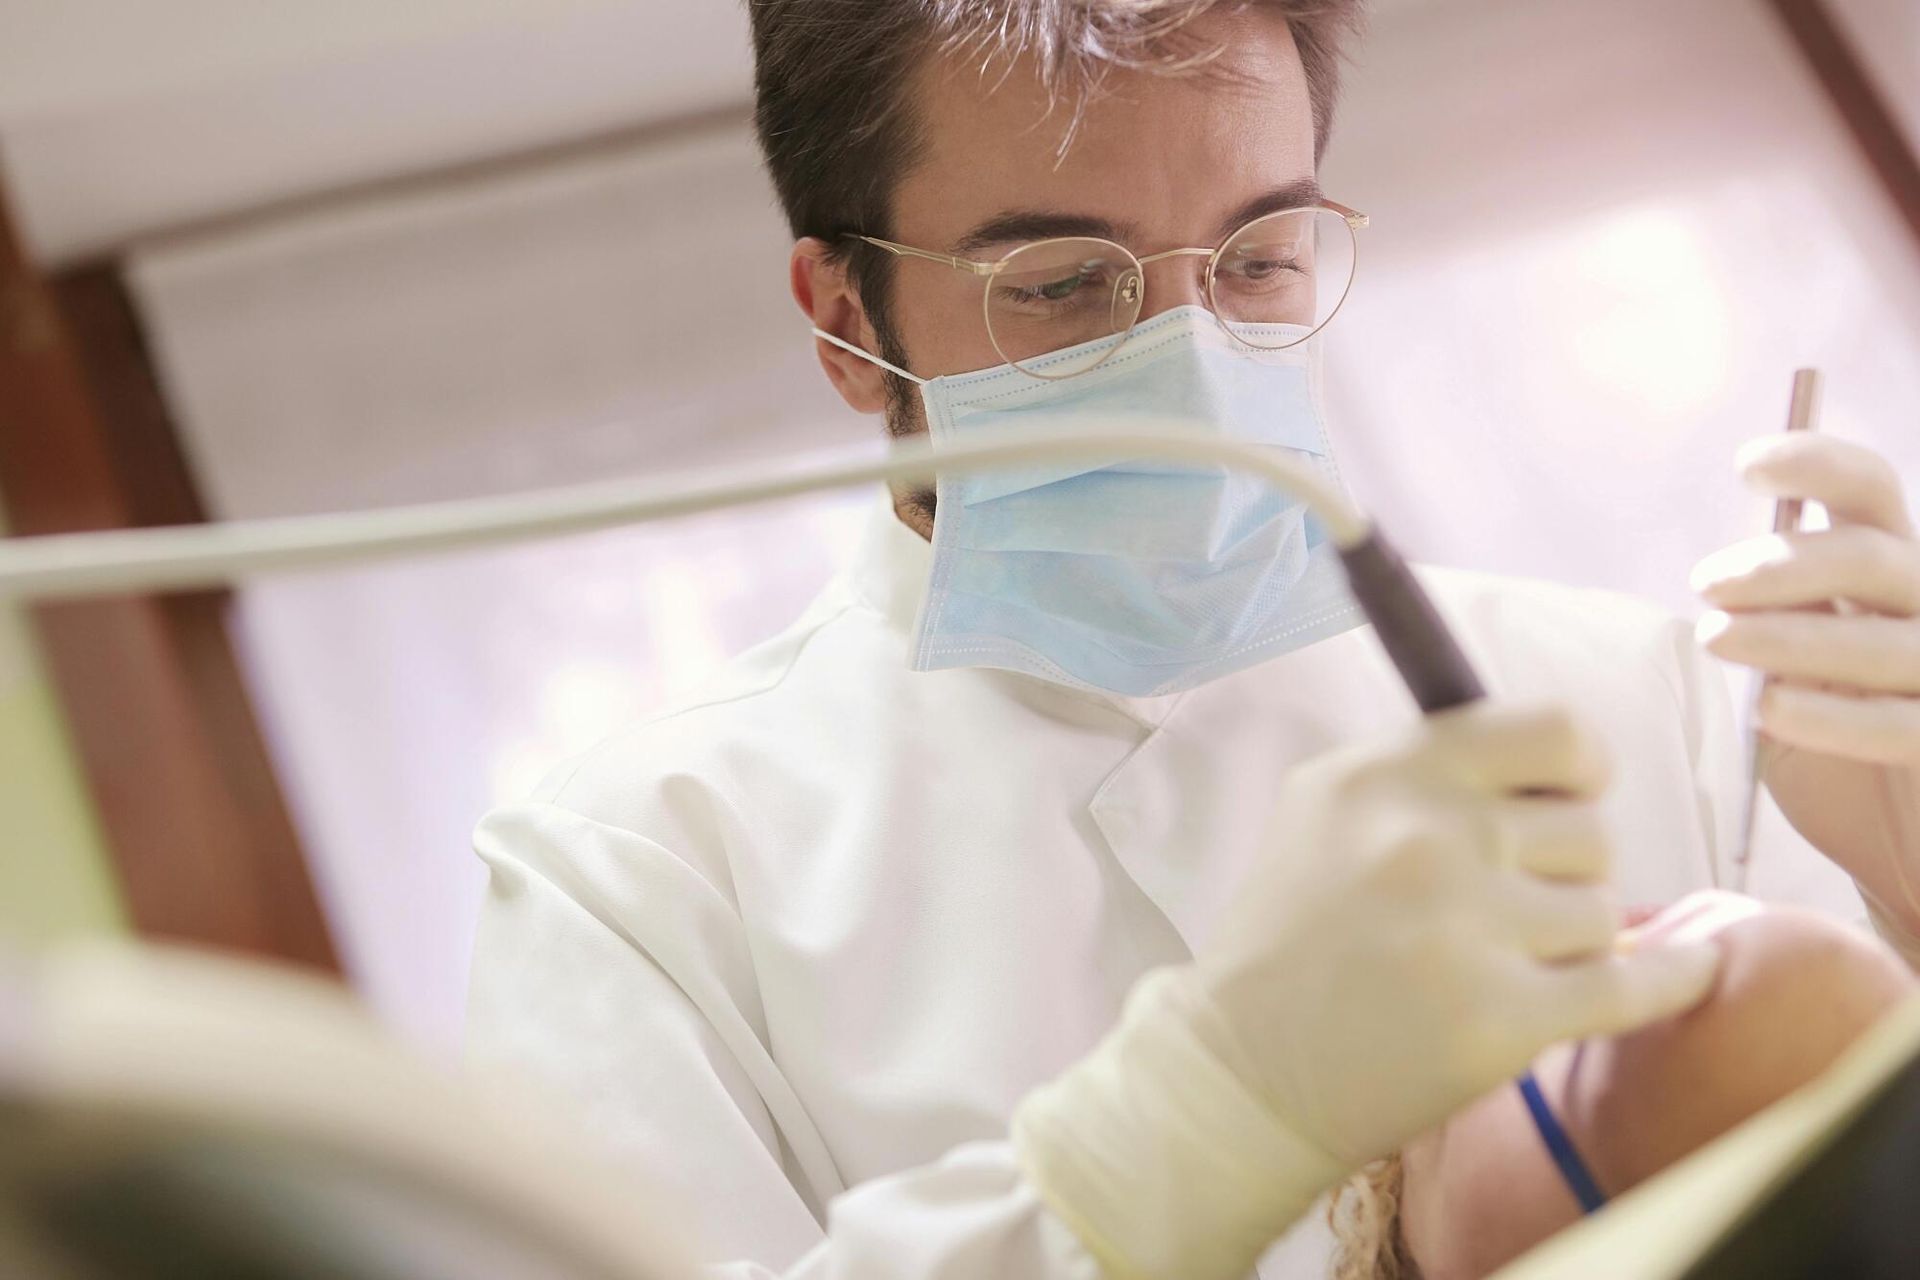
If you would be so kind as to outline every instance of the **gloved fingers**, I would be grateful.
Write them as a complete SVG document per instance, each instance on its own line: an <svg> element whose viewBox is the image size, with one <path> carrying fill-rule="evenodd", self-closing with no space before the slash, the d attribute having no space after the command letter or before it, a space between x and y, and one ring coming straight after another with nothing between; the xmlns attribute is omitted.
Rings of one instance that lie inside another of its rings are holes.
<svg viewBox="0 0 1920 1280"><path fill-rule="evenodd" d="M1738 452L1736 464L1746 482L1768 496L1816 501L1825 506L1834 524L1866 524L1903 537L1912 534L1899 476L1888 461L1866 447L1825 434L1793 432L1752 440Z"/></svg>
<svg viewBox="0 0 1920 1280"><path fill-rule="evenodd" d="M1842 599L1870 611L1906 618L1920 616L1920 543L1867 525L1848 525L1820 531L1761 536L1736 543L1701 560L1692 571L1692 585L1710 605L1722 610L1793 609Z"/></svg>
<svg viewBox="0 0 1920 1280"><path fill-rule="evenodd" d="M1577 1038L1620 1034L1691 1009L1710 993L1718 973L1722 951L1711 942L1688 942L1650 946L1573 963L1539 967L1536 990L1547 1043Z"/></svg>
<svg viewBox="0 0 1920 1280"><path fill-rule="evenodd" d="M1597 796L1607 784L1611 766L1602 743L1564 705L1481 702L1428 718L1424 739L1415 750L1440 772L1495 793L1538 791L1585 797Z"/></svg>
<svg viewBox="0 0 1920 1280"><path fill-rule="evenodd" d="M1920 693L1920 627L1913 620L1871 615L1840 615L1799 612L1765 612L1746 614L1711 612L1702 616L1695 632L1706 649L1724 660L1760 669L1773 677L1830 682L1847 688L1879 692Z"/></svg>
<svg viewBox="0 0 1920 1280"><path fill-rule="evenodd" d="M1886 694L1853 695L1829 692L1791 683L1773 683L1764 691L1760 705L1760 721L1769 737L1778 742L1816 752L1874 763L1920 766L1920 698Z"/></svg>
<svg viewBox="0 0 1920 1280"><path fill-rule="evenodd" d="M1497 801L1493 813L1499 828L1500 860L1534 876L1563 881L1590 882L1606 878L1611 864L1611 843L1599 811L1595 804L1554 796L1516 796Z"/></svg>
<svg viewBox="0 0 1920 1280"><path fill-rule="evenodd" d="M1619 912L1610 894L1600 887L1549 882L1522 873L1503 874L1494 893L1495 910L1505 921L1508 934L1526 954L1537 960L1557 962L1610 954L1619 929Z"/></svg>
<svg viewBox="0 0 1920 1280"><path fill-rule="evenodd" d="M1671 942L1689 942L1709 939L1735 924L1763 913L1766 908L1757 900L1744 894L1722 889L1705 889L1694 891L1639 920L1633 922L1619 934L1617 945L1624 951Z"/></svg>

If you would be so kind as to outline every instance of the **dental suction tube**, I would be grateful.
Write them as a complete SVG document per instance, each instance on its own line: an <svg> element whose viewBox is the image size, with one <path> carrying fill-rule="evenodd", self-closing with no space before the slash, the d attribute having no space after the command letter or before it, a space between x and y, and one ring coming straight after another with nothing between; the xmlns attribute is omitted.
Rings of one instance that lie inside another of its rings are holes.
<svg viewBox="0 0 1920 1280"><path fill-rule="evenodd" d="M446 552L630 525L866 483L928 480L939 471L983 471L1024 464L1072 462L1097 466L1135 458L1234 467L1260 477L1302 502L1322 523L1338 550L1354 596L1418 707L1430 715L1483 698L1483 687L1424 588L1375 524L1316 466L1283 450L1203 436L1173 423L1097 432L982 432L972 440L936 446L923 440L897 442L883 459L825 464L792 470L773 467L600 483L524 494L347 513L192 526L0 539L0 600L46 600L116 594L164 592L229 585L254 575Z"/></svg>
<svg viewBox="0 0 1920 1280"><path fill-rule="evenodd" d="M1338 488L1310 464L1278 449L1211 438L1169 424L1117 431L981 432L973 441L937 446L923 440L897 442L884 458L798 466L786 464L601 482L528 493L353 512L138 530L122 530L0 539L0 597L28 600L190 590L229 585L256 575L461 550L638 524L865 483L929 480L940 470L974 472L1020 465L1072 463L1093 467L1135 458L1232 467L1257 475L1306 504L1342 549L1368 537L1369 523Z"/></svg>
<svg viewBox="0 0 1920 1280"><path fill-rule="evenodd" d="M972 471L1057 462L1101 465L1131 458L1234 467L1259 476L1302 502L1323 524L1341 554L1355 596L1420 708L1431 713L1479 697L1480 687L1442 620L1402 559L1338 487L1312 464L1283 450L1202 436L1170 422L1103 431L982 433L970 441L936 446L924 440L897 442L885 458L790 468L759 468L590 484L531 493L355 512L190 526L0 539L0 599L37 600L190 590L234 584L250 576L444 552L613 528L865 483L928 480L939 470Z"/></svg>
<svg viewBox="0 0 1920 1280"><path fill-rule="evenodd" d="M232 584L249 576L467 549L630 525L864 483L929 480L938 470L978 471L1025 464L1071 462L1098 465L1133 458L1234 467L1261 477L1305 504L1320 519L1342 556L1353 592L1419 707L1430 714L1480 697L1482 688L1431 602L1402 559L1338 487L1311 464L1283 450L1202 436L1173 424L1104 431L982 433L970 441L937 446L922 440L897 443L885 458L788 469L759 468L600 483L523 494L345 513L166 528L0 539L0 599L38 600L198 589Z"/></svg>
<svg viewBox="0 0 1920 1280"><path fill-rule="evenodd" d="M1171 423L1112 431L982 433L970 441L936 446L925 440L898 442L883 459L823 464L790 471L769 467L592 484L514 495L332 514L177 527L0 539L0 599L47 600L102 595L180 591L228 585L254 575L445 552L636 524L864 483L927 480L938 471L982 471L1024 464L1071 462L1099 465L1132 458L1234 467L1259 476L1300 501L1323 523L1342 558L1352 592L1419 707L1430 714L1482 697L1483 689L1434 606L1401 557L1338 487L1313 465L1281 449L1202 436Z"/></svg>

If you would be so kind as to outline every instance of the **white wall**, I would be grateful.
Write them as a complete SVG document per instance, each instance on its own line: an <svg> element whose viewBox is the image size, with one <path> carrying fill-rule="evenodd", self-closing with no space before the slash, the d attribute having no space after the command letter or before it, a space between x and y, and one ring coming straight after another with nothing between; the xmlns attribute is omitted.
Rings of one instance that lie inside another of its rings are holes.
<svg viewBox="0 0 1920 1280"><path fill-rule="evenodd" d="M1351 473L1410 544L1429 557L1630 590L1685 608L1685 573L1695 557L1765 525L1766 512L1735 485L1727 465L1737 444L1783 424L1792 369L1815 364L1828 373L1827 430L1874 443L1920 479L1920 252L1768 8L1741 0L1618 0L1601 11L1577 0L1483 0L1410 12L1363 49L1323 180L1331 194L1373 214L1351 303L1329 335Z"/></svg>
<svg viewBox="0 0 1920 1280"><path fill-rule="evenodd" d="M1827 429L1878 444L1920 485L1920 258L1767 9L1749 0L1454 0L1394 7L1361 53L1325 179L1330 193L1372 213L1354 297L1328 338L1338 446L1348 475L1403 543L1428 558L1634 591L1686 610L1685 572L1700 553L1765 527L1766 510L1736 487L1728 465L1735 444L1780 425L1792 368L1817 363L1831 375ZM662 153L616 153L515 180L366 203L241 233L157 246L139 256L135 279L210 505L227 517L483 492L732 457L874 446L874 424L848 416L824 385L783 285L786 239L742 128ZM562 756L694 682L727 651L777 627L825 575L859 519L852 499L472 558L271 582L245 593L241 637L277 755L353 968L398 1021L442 1037L455 1025L476 875L465 841L474 816ZM1834 900L1837 888L1775 858L1760 869L1772 891Z"/></svg>
<svg viewBox="0 0 1920 1280"><path fill-rule="evenodd" d="M331 0L322 3L262 3L258 0L0 0L0 152L29 249L42 261L59 264L116 246L132 236L292 198L716 109L745 110L750 78L745 7L731 0L674 3L652 0Z"/></svg>
<svg viewBox="0 0 1920 1280"><path fill-rule="evenodd" d="M504 180L482 180L153 247L135 255L131 279L154 333L157 359L211 514L224 519L432 500L779 454L878 449L874 424L847 414L824 382L783 279L788 243L744 128L728 128L665 149L615 150ZM444 1042L456 1031L480 872L467 836L484 808L524 794L548 767L687 689L728 654L766 636L800 609L850 543L865 511L865 495L839 495L721 519L686 521L545 547L271 581L246 590L238 608L239 647L348 966L391 1017Z"/></svg>

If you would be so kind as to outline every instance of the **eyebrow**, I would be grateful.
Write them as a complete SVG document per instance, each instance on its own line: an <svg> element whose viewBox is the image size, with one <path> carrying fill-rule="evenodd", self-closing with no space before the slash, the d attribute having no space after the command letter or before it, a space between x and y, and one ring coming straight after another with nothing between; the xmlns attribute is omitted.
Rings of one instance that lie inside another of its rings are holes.
<svg viewBox="0 0 1920 1280"><path fill-rule="evenodd" d="M951 255L964 257L993 246L1061 237L1090 236L1125 244L1132 226L1090 215L1038 210L1013 210L1000 213L972 227L949 248ZM1276 186L1238 206L1221 221L1214 238L1220 240L1243 225L1269 213L1315 205L1324 198L1317 180L1309 176Z"/></svg>
<svg viewBox="0 0 1920 1280"><path fill-rule="evenodd" d="M1317 205L1325 198L1318 181L1313 177L1309 176L1285 183L1249 200L1227 215L1216 229L1216 240L1223 239L1246 224L1271 213Z"/></svg>
<svg viewBox="0 0 1920 1280"><path fill-rule="evenodd" d="M949 252L956 256L965 256L991 246L1060 237L1089 236L1124 243L1122 236L1130 228L1096 216L1032 210L1015 210L1001 213L975 226L954 243Z"/></svg>

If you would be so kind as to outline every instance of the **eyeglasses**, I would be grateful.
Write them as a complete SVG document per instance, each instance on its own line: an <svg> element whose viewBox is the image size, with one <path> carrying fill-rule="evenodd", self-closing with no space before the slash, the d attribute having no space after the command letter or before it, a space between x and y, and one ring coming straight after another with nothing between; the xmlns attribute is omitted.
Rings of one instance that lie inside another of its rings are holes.
<svg viewBox="0 0 1920 1280"><path fill-rule="evenodd" d="M1145 266L1164 260L1190 256L1207 258L1202 288L1207 307L1226 331L1250 347L1274 351L1296 345L1325 327L1342 305L1352 284L1357 250L1355 233L1369 223L1366 215L1328 200L1315 205L1278 211L1252 220L1213 248L1175 248L1141 258L1113 241L1095 237L1052 238L1019 246L995 262L980 262L855 233L846 234L897 256L935 261L980 277L984 285L983 309L990 341L1002 360L1038 378L1058 380L1094 369L1121 347L1143 310Z"/></svg>

